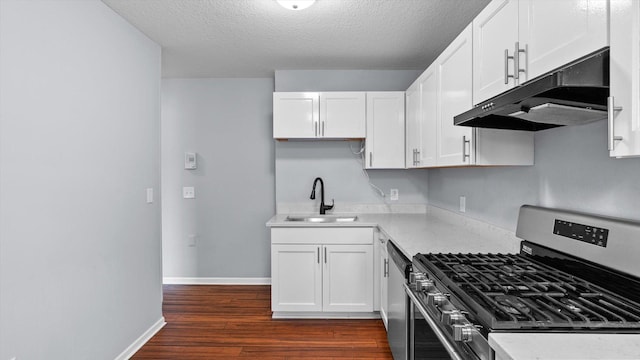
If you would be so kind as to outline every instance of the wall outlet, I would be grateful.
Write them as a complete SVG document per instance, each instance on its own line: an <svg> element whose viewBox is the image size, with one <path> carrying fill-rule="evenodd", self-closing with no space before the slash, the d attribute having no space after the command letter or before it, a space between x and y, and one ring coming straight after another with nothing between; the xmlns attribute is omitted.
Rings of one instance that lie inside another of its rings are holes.
<svg viewBox="0 0 640 360"><path fill-rule="evenodd" d="M395 201L397 201L399 198L399 190L397 189L390 189L390 200Z"/></svg>
<svg viewBox="0 0 640 360"><path fill-rule="evenodd" d="M183 187L183 198L187 199L191 199L195 198L195 188L193 187Z"/></svg>
<svg viewBox="0 0 640 360"><path fill-rule="evenodd" d="M466 197L464 196L460 196L459 201L459 211L464 213L465 211L466 213Z"/></svg>

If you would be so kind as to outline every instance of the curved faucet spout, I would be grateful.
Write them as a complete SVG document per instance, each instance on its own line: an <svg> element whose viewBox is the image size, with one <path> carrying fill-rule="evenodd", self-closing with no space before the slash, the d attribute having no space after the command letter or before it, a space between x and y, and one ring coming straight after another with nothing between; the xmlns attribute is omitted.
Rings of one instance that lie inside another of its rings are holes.
<svg viewBox="0 0 640 360"><path fill-rule="evenodd" d="M315 191L317 183L320 182L321 203L320 204L320 214L322 215L326 214L326 210L331 210L334 206L334 201L332 198L332 204L330 205L325 205L324 200L324 183L322 179L323 178L318 177L314 179L312 190L310 197L310 199L315 199Z"/></svg>

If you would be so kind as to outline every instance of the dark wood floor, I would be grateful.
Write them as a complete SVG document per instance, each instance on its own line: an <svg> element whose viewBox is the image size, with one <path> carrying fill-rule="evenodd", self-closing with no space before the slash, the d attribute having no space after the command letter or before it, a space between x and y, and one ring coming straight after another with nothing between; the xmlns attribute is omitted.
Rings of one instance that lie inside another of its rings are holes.
<svg viewBox="0 0 640 360"><path fill-rule="evenodd" d="M271 320L270 286L237 286L165 285L163 311L167 325L152 338L132 359L278 359L392 359L382 320Z"/></svg>

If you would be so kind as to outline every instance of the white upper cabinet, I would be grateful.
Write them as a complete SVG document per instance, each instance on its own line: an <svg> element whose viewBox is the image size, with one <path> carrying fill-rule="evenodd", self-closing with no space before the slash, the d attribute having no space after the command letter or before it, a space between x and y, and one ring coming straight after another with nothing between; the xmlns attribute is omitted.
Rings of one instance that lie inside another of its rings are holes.
<svg viewBox="0 0 640 360"><path fill-rule="evenodd" d="M507 90L516 84L513 75L513 54L518 37L518 0L494 0L486 6L483 10L473 21L473 104L481 102Z"/></svg>
<svg viewBox="0 0 640 360"><path fill-rule="evenodd" d="M473 104L477 104L516 86L608 45L608 0L494 0L473 20L474 36L474 74Z"/></svg>
<svg viewBox="0 0 640 360"><path fill-rule="evenodd" d="M447 48L436 60L438 75L438 86L439 102L437 122L437 166L454 166L474 163L472 151L474 147L472 136L472 128L460 126L454 126L453 120L454 116L471 108L472 104L472 28L470 24Z"/></svg>
<svg viewBox="0 0 640 360"><path fill-rule="evenodd" d="M520 79L520 83L536 77L604 47L608 45L608 23L607 18L608 0L519 0L519 33L520 49L525 51L521 56L519 61L524 77Z"/></svg>
<svg viewBox="0 0 640 360"><path fill-rule="evenodd" d="M319 94L310 92L306 93L292 92L280 92L273 94L273 137L278 139L295 138L315 138L318 136L319 116Z"/></svg>
<svg viewBox="0 0 640 360"><path fill-rule="evenodd" d="M366 115L366 121L365 168L370 169L384 169L405 168L405 93L403 92L367 92L366 97L367 108Z"/></svg>
<svg viewBox="0 0 640 360"><path fill-rule="evenodd" d="M534 147L533 132L505 130L483 129L459 126L453 124L454 117L472 107L473 41L473 28L470 24L443 52L407 91L407 114L408 125L413 123L409 116L420 124L412 125L420 130L418 157L412 163L407 158L407 167L491 166L533 165ZM420 106L412 105L414 97L420 99ZM409 157L411 145L408 141L407 155ZM412 111L418 111L418 116L412 115ZM406 139L410 139L409 126Z"/></svg>
<svg viewBox="0 0 640 360"><path fill-rule="evenodd" d="M365 138L366 108L365 92L322 92L320 95L320 136L326 138Z"/></svg>
<svg viewBox="0 0 640 360"><path fill-rule="evenodd" d="M419 81L420 89L420 101L421 107L420 118L421 124L420 129L421 147L416 156L417 162L417 167L427 167L437 165L437 123L439 104L439 98L438 91L439 87L437 70L438 70L437 64L433 64L424 72Z"/></svg>
<svg viewBox="0 0 640 360"><path fill-rule="evenodd" d="M634 0L617 0L611 2L611 15L610 73L609 123L608 134L609 151L611 157L631 157L640 156L640 1Z"/></svg>
<svg viewBox="0 0 640 360"><path fill-rule="evenodd" d="M279 139L361 138L365 138L365 118L366 112L364 92L275 92L273 100L273 137Z"/></svg>
<svg viewBox="0 0 640 360"><path fill-rule="evenodd" d="M417 150L421 148L420 139L420 128L421 124L420 119L420 87L417 79L405 92L406 108L406 113L405 117L406 125L405 145L406 149L405 160L405 164L406 168L413 168L417 167L417 161L416 154Z"/></svg>
<svg viewBox="0 0 640 360"><path fill-rule="evenodd" d="M436 164L436 128L437 106L438 97L437 92L438 88L436 67L435 64L427 69L411 86L406 92L406 168L419 168L432 166Z"/></svg>

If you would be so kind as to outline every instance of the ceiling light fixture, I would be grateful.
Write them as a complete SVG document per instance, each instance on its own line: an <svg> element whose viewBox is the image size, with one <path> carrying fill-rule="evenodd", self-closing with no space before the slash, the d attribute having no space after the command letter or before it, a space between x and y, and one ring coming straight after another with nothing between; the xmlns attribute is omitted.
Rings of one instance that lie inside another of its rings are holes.
<svg viewBox="0 0 640 360"><path fill-rule="evenodd" d="M278 3L285 8L291 10L302 10L307 8L311 6L316 1L314 0L277 0Z"/></svg>

